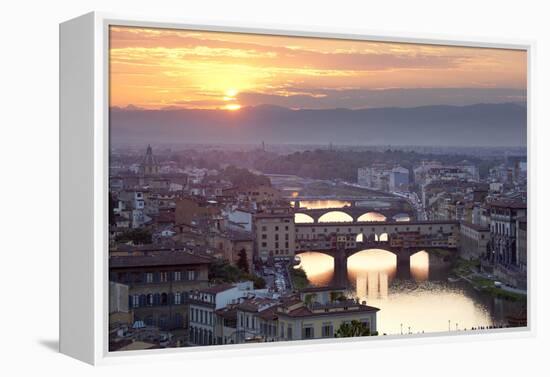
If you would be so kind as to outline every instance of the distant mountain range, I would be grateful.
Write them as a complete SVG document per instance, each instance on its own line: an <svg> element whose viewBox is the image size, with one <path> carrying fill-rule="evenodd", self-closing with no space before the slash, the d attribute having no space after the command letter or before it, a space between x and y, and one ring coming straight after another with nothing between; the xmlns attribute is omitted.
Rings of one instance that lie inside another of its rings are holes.
<svg viewBox="0 0 550 377"><path fill-rule="evenodd" d="M112 108L110 116L111 139L114 144L139 143L261 143L274 143L325 144L380 145L496 146L526 146L527 111L525 105L513 103L499 104L479 104L467 106L427 106L411 108L382 108L360 109L295 110L269 105L246 107L236 111L216 110L182 109L145 110L130 106L126 108Z"/></svg>

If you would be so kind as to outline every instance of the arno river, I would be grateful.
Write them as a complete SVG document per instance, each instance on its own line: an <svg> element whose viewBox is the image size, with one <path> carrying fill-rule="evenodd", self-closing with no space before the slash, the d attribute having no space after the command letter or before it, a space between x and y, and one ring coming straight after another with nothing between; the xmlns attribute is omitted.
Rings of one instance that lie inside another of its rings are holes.
<svg viewBox="0 0 550 377"><path fill-rule="evenodd" d="M349 297L356 297L370 305L381 309L378 315L378 334L391 334L454 331L468 329L481 326L505 325L507 315L517 315L521 309L522 304L492 297L487 294L476 290L466 282L449 282L450 266L422 251L412 256L409 265L397 265L397 259L393 253L379 249L370 249L356 253L348 259L347 279ZM301 261L300 265L305 271L311 284L318 286L332 285L335 273L333 258L317 251L299 254ZM335 203L330 203L330 207L334 208Z"/></svg>

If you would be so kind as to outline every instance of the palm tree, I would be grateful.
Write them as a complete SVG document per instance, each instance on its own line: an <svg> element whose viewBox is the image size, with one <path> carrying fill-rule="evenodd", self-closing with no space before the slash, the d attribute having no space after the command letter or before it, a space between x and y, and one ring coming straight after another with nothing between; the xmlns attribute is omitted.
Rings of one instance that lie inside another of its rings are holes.
<svg viewBox="0 0 550 377"><path fill-rule="evenodd" d="M342 323L336 332L334 337L350 337L369 336L371 335L369 327L364 323L356 320L352 320L351 323Z"/></svg>

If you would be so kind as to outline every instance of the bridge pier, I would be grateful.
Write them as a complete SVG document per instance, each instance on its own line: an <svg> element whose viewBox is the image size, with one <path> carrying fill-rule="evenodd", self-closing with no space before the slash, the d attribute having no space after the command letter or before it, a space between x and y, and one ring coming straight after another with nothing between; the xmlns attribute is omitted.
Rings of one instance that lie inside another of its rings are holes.
<svg viewBox="0 0 550 377"><path fill-rule="evenodd" d="M333 285L338 286L347 286L348 281L347 280L348 271L347 268L347 262L348 256L345 250L335 250L333 255L334 261L334 270Z"/></svg>
<svg viewBox="0 0 550 377"><path fill-rule="evenodd" d="M399 249L394 251L397 257L396 266L396 278L404 280L410 278L410 263L411 251L408 249Z"/></svg>
<svg viewBox="0 0 550 377"><path fill-rule="evenodd" d="M410 260L400 259L397 260L396 269L396 278L402 280L406 280L410 278L411 277L410 268Z"/></svg>

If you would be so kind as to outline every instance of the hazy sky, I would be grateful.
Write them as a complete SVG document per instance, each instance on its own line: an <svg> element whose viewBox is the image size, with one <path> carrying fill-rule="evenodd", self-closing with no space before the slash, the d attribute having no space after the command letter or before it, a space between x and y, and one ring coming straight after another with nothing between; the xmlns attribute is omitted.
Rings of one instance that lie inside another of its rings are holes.
<svg viewBox="0 0 550 377"><path fill-rule="evenodd" d="M465 105L476 103L525 102L527 54L523 51L339 40L177 30L124 27L111 27L110 37L111 51L111 106L125 107L130 105L150 109L175 108L192 108L237 110L243 106L270 104L294 108L326 109L331 108L407 107L438 104Z"/></svg>

